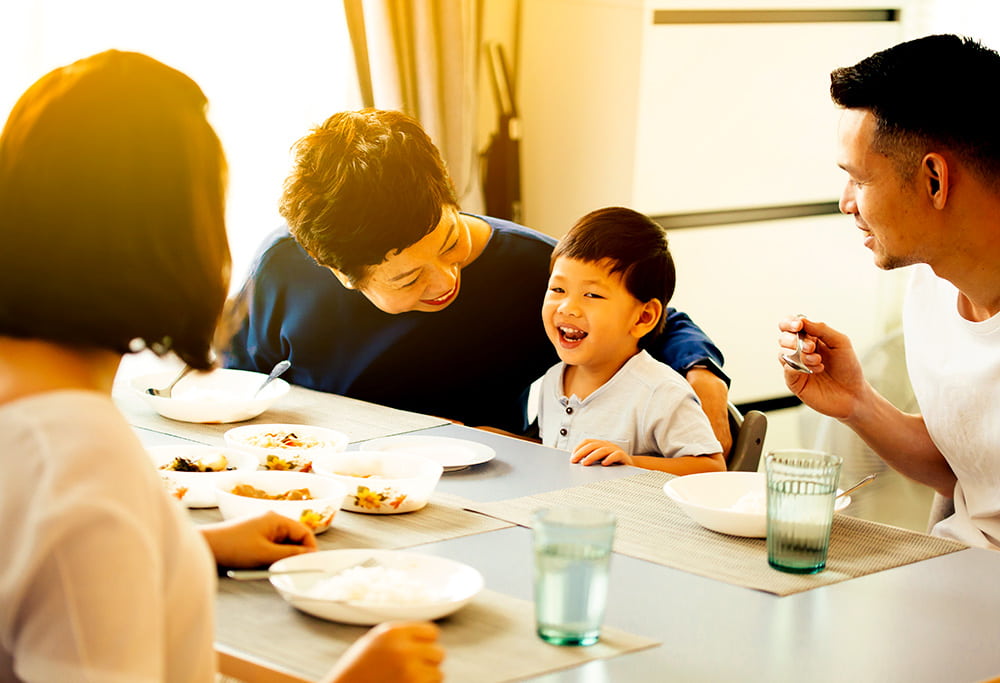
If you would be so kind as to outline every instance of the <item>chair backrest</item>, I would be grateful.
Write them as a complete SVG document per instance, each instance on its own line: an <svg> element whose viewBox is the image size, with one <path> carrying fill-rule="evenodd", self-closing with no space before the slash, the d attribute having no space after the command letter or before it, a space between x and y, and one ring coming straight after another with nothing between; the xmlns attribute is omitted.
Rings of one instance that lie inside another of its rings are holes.
<svg viewBox="0 0 1000 683"><path fill-rule="evenodd" d="M767 419L765 413L755 410L748 411L745 415L741 414L734 404L729 403L728 408L730 428L733 439L733 444L727 460L727 468L732 471L757 471L762 450L767 427Z"/></svg>

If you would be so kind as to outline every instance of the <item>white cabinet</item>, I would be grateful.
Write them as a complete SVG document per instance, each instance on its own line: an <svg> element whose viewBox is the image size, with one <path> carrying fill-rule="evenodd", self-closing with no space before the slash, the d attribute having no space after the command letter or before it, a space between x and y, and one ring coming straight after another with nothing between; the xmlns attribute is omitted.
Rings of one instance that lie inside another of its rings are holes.
<svg viewBox="0 0 1000 683"><path fill-rule="evenodd" d="M822 318L852 334L861 349L878 338L895 310L899 276L876 271L850 220L836 215L732 224L728 210L790 207L823 201L830 211L845 180L836 165L836 111L828 95L830 71L902 40L899 21L837 20L897 17L898 3L782 1L767 3L731 0L722 14L708 14L714 3L637 0L526 0L523 5L520 92L524 223L559 237L583 214L600 206L623 205L666 220L680 278L674 303L701 324L725 351L736 402L753 401L787 395L776 360L777 318L799 311ZM716 213L717 227L672 228L670 216Z"/></svg>

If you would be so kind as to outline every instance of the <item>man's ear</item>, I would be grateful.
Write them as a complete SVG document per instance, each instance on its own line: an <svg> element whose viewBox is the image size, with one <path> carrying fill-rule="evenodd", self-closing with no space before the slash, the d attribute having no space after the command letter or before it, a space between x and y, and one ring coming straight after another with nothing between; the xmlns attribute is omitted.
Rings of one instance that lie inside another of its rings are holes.
<svg viewBox="0 0 1000 683"><path fill-rule="evenodd" d="M337 279L346 289L356 289L351 279L345 274L338 270L337 270L330 266L325 266Z"/></svg>
<svg viewBox="0 0 1000 683"><path fill-rule="evenodd" d="M663 305L659 299L654 298L649 301L644 303L635 322L632 327L632 333L638 340L655 329L663 312Z"/></svg>
<svg viewBox="0 0 1000 683"><path fill-rule="evenodd" d="M950 188L949 168L946 160L942 155L932 152L924 156L920 170L921 184L935 209L943 209L946 204Z"/></svg>

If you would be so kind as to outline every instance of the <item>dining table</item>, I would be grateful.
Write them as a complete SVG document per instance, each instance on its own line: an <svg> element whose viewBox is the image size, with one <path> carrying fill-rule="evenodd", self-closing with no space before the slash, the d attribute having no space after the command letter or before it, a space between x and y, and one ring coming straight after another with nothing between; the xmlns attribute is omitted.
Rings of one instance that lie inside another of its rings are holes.
<svg viewBox="0 0 1000 683"><path fill-rule="evenodd" d="M399 434L460 439L486 445L495 453L493 459L442 475L429 505L421 511L393 516L339 512L330 529L317 537L320 548L383 547L447 558L475 567L485 578L485 590L463 609L438 621L446 654L444 669L448 681L532 680L553 683L761 681L982 682L1000 677L1000 553L919 534L838 514L828 570L804 579L768 568L764 540L732 537L697 527L661 490L670 475L624 466L583 466L569 463L568 454L531 441L294 386L286 400L248 423L309 423L346 431L353 450L373 439ZM599 644L589 647L561 647L543 643L534 633L531 511L539 507L576 504L609 506L620 518L611 568L607 610ZM347 645L366 629L312 618L287 604L267 581L238 582L219 573L216 612L216 647L222 673L251 683L264 680L294 683L319 680ZM122 384L115 387L115 400L146 446L194 442L220 445L228 425L194 425L161 418ZM222 519L217 509L190 510L196 524Z"/></svg>

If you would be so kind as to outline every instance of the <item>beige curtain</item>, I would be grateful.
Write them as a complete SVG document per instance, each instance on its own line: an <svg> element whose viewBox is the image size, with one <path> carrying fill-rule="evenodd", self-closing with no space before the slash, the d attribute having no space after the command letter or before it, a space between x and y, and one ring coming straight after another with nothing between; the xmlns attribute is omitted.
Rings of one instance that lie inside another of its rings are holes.
<svg viewBox="0 0 1000 683"><path fill-rule="evenodd" d="M366 106L403 111L419 120L441 151L455 184L463 209L481 211L482 202L479 178L477 139L478 70L482 29L482 0L344 0L359 73L359 83Z"/></svg>

